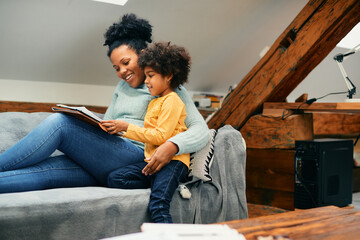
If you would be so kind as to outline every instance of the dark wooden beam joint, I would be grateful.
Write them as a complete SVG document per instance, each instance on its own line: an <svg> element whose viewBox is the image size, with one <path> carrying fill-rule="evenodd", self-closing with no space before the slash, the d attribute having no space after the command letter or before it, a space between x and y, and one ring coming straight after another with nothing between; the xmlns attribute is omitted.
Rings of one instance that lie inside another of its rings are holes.
<svg viewBox="0 0 360 240"><path fill-rule="evenodd" d="M279 47L282 52L283 52L288 49L291 44L295 41L297 33L296 33L295 29L291 29L286 35L280 43L279 45L280 45Z"/></svg>

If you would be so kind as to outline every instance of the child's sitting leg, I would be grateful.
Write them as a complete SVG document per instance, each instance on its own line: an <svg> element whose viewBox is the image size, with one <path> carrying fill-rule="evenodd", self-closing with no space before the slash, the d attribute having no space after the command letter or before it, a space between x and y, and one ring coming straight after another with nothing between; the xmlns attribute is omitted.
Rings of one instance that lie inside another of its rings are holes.
<svg viewBox="0 0 360 240"><path fill-rule="evenodd" d="M152 176L151 191L149 207L150 212L152 220L157 223L172 223L172 219L170 213L170 203L174 193L178 186L180 182L184 181L187 175L188 169L186 165L180 161L176 160L172 160L169 164L165 166L157 173Z"/></svg>
<svg viewBox="0 0 360 240"><path fill-rule="evenodd" d="M146 176L142 173L142 169L148 164L145 162L131 165L116 170L110 173L108 177L108 185L109 187L125 189L136 189L151 188L151 193L150 198L149 209L152 220L157 223L172 223L172 219L169 210L172 197L180 182L184 181L186 178L188 170L187 166L180 161L176 160L172 160L169 164L163 167L160 171L153 175Z"/></svg>
<svg viewBox="0 0 360 240"><path fill-rule="evenodd" d="M144 161L145 162L140 162L136 164L128 165L130 166L123 167L112 172L108 175L108 187L126 189L141 189L150 188L150 176L146 176L142 173L142 169L148 164Z"/></svg>

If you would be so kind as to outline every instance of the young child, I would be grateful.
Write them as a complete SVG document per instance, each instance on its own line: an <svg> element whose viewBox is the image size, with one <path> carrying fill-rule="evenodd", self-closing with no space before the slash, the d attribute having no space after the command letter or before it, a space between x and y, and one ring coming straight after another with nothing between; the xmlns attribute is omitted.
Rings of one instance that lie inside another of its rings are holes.
<svg viewBox="0 0 360 240"><path fill-rule="evenodd" d="M122 121L117 121L116 131L124 131L124 137L145 143L145 161L142 163L130 165L117 170L109 174L108 179L108 187L128 189L141 188L151 188L151 192L149 206L149 210L153 221L159 223L173 223L169 210L172 197L180 182L185 179L188 171L190 160L190 154L183 154L175 156L170 163L163 167L160 171L153 175L146 176L141 172L147 163L146 160L155 152L157 147L175 135L187 129L184 122L186 117L185 106L181 99L174 91L178 86L186 82L189 74L191 58L185 48L174 45L159 42L151 45L140 54L138 62L139 66L143 69L146 76L145 82L152 96L158 96L149 103L144 122L144 127L142 127Z"/></svg>

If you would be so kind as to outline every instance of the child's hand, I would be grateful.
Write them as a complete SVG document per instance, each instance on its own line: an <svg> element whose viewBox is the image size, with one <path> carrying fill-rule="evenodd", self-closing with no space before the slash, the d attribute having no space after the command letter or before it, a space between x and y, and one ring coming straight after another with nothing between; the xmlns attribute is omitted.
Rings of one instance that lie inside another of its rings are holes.
<svg viewBox="0 0 360 240"><path fill-rule="evenodd" d="M129 123L121 120L103 120L102 122L101 120L101 125L105 128L107 132L111 134L115 134L122 131L126 131L129 125Z"/></svg>

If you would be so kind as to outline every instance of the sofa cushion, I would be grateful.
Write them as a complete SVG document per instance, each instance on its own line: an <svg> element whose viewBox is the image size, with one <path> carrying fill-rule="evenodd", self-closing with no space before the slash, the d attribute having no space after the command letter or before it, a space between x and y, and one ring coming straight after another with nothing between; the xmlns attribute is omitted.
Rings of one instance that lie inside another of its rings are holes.
<svg viewBox="0 0 360 240"><path fill-rule="evenodd" d="M5 112L0 114L0 153L4 151L16 143L34 128L44 119L52 113L41 112L37 113L13 112Z"/></svg>
<svg viewBox="0 0 360 240"><path fill-rule="evenodd" d="M140 227L143 222L149 222L148 205L150 189L127 190L98 187L82 187L80 188L65 188L17 193L0 194L0 239L87 239L97 239L140 231ZM170 209L174 223L211 223L246 218L247 212L245 189L245 172L246 154L242 136L240 132L227 125L219 129L214 142L214 158L209 170L212 180L208 182L200 181L193 181L187 185L192 194L191 199L183 199L178 191L174 194ZM51 113L0 113L0 153L14 144L29 132Z"/></svg>
<svg viewBox="0 0 360 240"><path fill-rule="evenodd" d="M99 187L82 187L78 188L65 188L17 193L1 194L0 199L1 214L0 219L0 239L97 239L130 233L139 231L139 226L144 222L150 222L150 217L148 211L148 204L150 189L137 189L131 190L115 189Z"/></svg>

